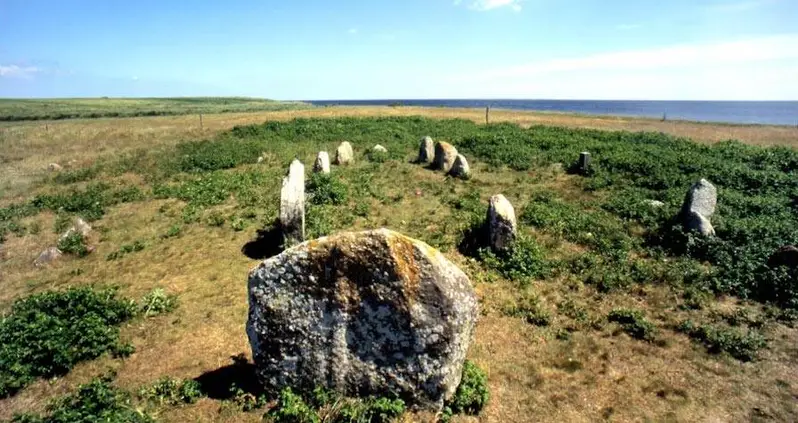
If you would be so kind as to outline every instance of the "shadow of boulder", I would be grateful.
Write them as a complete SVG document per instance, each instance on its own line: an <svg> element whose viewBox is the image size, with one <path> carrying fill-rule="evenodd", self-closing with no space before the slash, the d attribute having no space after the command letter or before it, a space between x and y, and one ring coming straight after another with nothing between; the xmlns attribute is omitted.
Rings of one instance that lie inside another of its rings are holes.
<svg viewBox="0 0 798 423"><path fill-rule="evenodd" d="M252 259L265 259L277 255L283 251L283 237L279 222L275 221L270 227L258 230L255 239L246 243L241 250L242 254Z"/></svg>
<svg viewBox="0 0 798 423"><path fill-rule="evenodd" d="M254 364L250 363L243 353L235 356L231 356L233 363L215 370L207 372L194 379L200 385L200 389L211 399L224 400L231 399L234 395L234 389L237 388L246 393L257 395L261 393L262 389L257 379Z"/></svg>

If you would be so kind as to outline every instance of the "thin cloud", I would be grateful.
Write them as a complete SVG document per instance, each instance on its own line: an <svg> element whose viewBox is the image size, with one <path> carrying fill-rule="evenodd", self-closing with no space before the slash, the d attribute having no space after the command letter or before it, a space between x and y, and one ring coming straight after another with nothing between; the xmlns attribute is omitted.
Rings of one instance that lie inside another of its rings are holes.
<svg viewBox="0 0 798 423"><path fill-rule="evenodd" d="M693 67L754 63L772 60L798 59L798 34L755 38L746 40L715 43L687 44L653 48L645 50L634 50L604 53L576 58L554 59L491 70L471 75L465 75L460 79L467 81L514 77L528 77L553 73L588 70L595 71L601 70L618 71L645 70L668 68Z"/></svg>
<svg viewBox="0 0 798 423"><path fill-rule="evenodd" d="M521 4L522 0L472 0L468 2L468 8L477 11L488 11L504 7L508 7L517 12L521 10ZM462 0L455 0L453 4L458 5L462 4Z"/></svg>
<svg viewBox="0 0 798 423"><path fill-rule="evenodd" d="M21 66L13 64L11 65L0 65L0 77L9 78L16 78L31 79L36 74L42 72L41 68L34 66Z"/></svg>

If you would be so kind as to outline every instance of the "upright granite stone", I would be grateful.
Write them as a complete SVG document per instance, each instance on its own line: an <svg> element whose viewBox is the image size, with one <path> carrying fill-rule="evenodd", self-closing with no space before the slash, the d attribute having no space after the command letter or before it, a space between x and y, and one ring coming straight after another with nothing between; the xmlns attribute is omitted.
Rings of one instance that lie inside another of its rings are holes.
<svg viewBox="0 0 798 423"><path fill-rule="evenodd" d="M449 173L452 176L466 179L466 178L470 177L470 169L467 161L462 154L458 154L455 160Z"/></svg>
<svg viewBox="0 0 798 423"><path fill-rule="evenodd" d="M457 157L458 153L454 146L446 142L438 142L435 146L434 167L447 173L450 171Z"/></svg>
<svg viewBox="0 0 798 423"><path fill-rule="evenodd" d="M91 226L87 223L81 218L77 217L74 221L73 225L64 233L59 237L59 241L64 239L73 234L73 233L77 233L81 234L84 238L88 236L92 230Z"/></svg>
<svg viewBox="0 0 798 423"><path fill-rule="evenodd" d="M41 267L49 264L60 258L63 254L58 248L54 247L49 247L40 253L38 257L34 261L34 266Z"/></svg>
<svg viewBox="0 0 798 423"><path fill-rule="evenodd" d="M423 164L429 163L433 162L435 155L435 146L432 138L426 135L420 142L419 151L417 161L418 163Z"/></svg>
<svg viewBox="0 0 798 423"><path fill-rule="evenodd" d="M717 200L717 191L715 187L705 179L702 179L691 186L686 195L682 207L681 214L683 221L684 230L697 232L705 236L713 236L715 232L710 220L715 211Z"/></svg>
<svg viewBox="0 0 798 423"><path fill-rule="evenodd" d="M517 236L517 223L514 208L504 195L499 194L491 197L487 215L487 227L490 246L494 251L505 251L509 249Z"/></svg>
<svg viewBox="0 0 798 423"><path fill-rule="evenodd" d="M314 163L313 172L317 173L330 174L330 162L329 155L326 151L322 151L317 154L317 157Z"/></svg>
<svg viewBox="0 0 798 423"><path fill-rule="evenodd" d="M578 166L579 172L583 174L587 174L590 170L591 160L591 154L588 152L581 152L579 157Z"/></svg>
<svg viewBox="0 0 798 423"><path fill-rule="evenodd" d="M339 146L336 151L336 156L335 163L338 165L346 165L354 162L354 155L352 147L349 142L343 141Z"/></svg>
<svg viewBox="0 0 798 423"><path fill-rule="evenodd" d="M388 151L387 150L384 146L377 144L372 148L372 152L380 154L387 154Z"/></svg>
<svg viewBox="0 0 798 423"><path fill-rule="evenodd" d="M248 285L249 299L249 315L246 327L259 380L270 393L286 387L304 391L320 386L348 395L396 395L418 408L439 409L455 392L460 380L463 363L473 336L478 313L477 299L472 286L465 274L435 249L422 242L386 229L363 232L346 232L306 242L266 260L250 272Z"/></svg>
<svg viewBox="0 0 798 423"><path fill-rule="evenodd" d="M281 192L280 217L280 223L285 247L287 247L303 242L305 237L305 180L304 167L300 161L296 159L291 163L288 174L283 180Z"/></svg>

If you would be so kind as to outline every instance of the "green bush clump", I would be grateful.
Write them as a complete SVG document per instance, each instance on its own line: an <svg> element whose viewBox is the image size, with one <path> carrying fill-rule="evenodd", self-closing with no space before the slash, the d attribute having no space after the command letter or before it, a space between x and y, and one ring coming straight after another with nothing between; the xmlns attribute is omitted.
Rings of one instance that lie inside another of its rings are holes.
<svg viewBox="0 0 798 423"><path fill-rule="evenodd" d="M257 140L243 140L230 137L223 137L219 139L181 143L176 148L176 160L165 162L170 171L190 172L199 173L232 168L247 163L255 163L265 145Z"/></svg>
<svg viewBox="0 0 798 423"><path fill-rule="evenodd" d="M156 288L142 298L140 309L141 313L145 316L148 317L170 312L177 308L178 302L176 294L167 294L165 290L161 288Z"/></svg>
<svg viewBox="0 0 798 423"><path fill-rule="evenodd" d="M85 238L81 233L74 231L59 240L57 246L60 251L80 257L84 257L90 253L87 247Z"/></svg>
<svg viewBox="0 0 798 423"><path fill-rule="evenodd" d="M9 314L0 320L0 398L12 395L38 377L48 377L65 374L79 362L96 358L107 352L120 353L129 353L130 349L121 344L119 338L119 326L136 314L135 303L118 298L113 290L96 291L90 288L75 288L60 292L52 291L34 295L15 301Z"/></svg>
<svg viewBox="0 0 798 423"><path fill-rule="evenodd" d="M452 399L447 403L447 407L455 414L462 414L477 415L487 403L489 399L489 393L487 381L487 375L478 367L473 362L466 360L463 368L461 381Z"/></svg>
<svg viewBox="0 0 798 423"><path fill-rule="evenodd" d="M735 358L742 361L751 361L756 359L758 351L767 346L767 341L758 331L751 329L746 331L739 328L728 327L716 325L698 325L690 320L686 320L680 324L677 328L681 332L685 333L691 338L703 344L709 352L715 354L726 353Z"/></svg>
<svg viewBox="0 0 798 423"><path fill-rule="evenodd" d="M167 230L167 232L160 236L164 239L173 238L178 236L181 234L182 230L181 226L176 224L176 225L169 226L171 227Z"/></svg>
<svg viewBox="0 0 798 423"><path fill-rule="evenodd" d="M625 332L634 338L651 342L656 338L657 330L654 324L647 320L641 311L628 309L619 308L611 311L608 315L608 321L619 323Z"/></svg>
<svg viewBox="0 0 798 423"><path fill-rule="evenodd" d="M163 405L169 405L174 406L182 404L193 404L204 396L199 383L191 379L176 379L168 377L163 377L151 385L141 388L137 394L140 398Z"/></svg>
<svg viewBox="0 0 798 423"><path fill-rule="evenodd" d="M157 198L175 198L187 202L191 207L202 208L221 204L234 196L240 205L250 206L262 204L270 186L276 187L274 179L275 174L257 170L247 170L245 171L220 171L207 173L197 176L189 177L178 183L166 184L156 184L153 188L153 195Z"/></svg>
<svg viewBox="0 0 798 423"><path fill-rule="evenodd" d="M144 196L137 187L124 187L114 190L106 183L95 183L87 186L83 189L72 189L63 193L38 195L31 201L30 206L37 211L50 210L56 212L77 214L89 221L98 220L104 215L107 207L121 203L137 201Z"/></svg>
<svg viewBox="0 0 798 423"><path fill-rule="evenodd" d="M518 301L504 307L502 311L506 316L522 318L529 323L536 326L548 326L551 321L551 314L541 306L537 297L533 295L525 294L520 297Z"/></svg>
<svg viewBox="0 0 798 423"><path fill-rule="evenodd" d="M517 281L523 284L527 284L530 280L544 278L551 274L552 268L552 263L546 259L544 250L531 238L519 236L508 251L505 252L495 253L486 248L481 249L479 254L485 265L498 271L505 277L511 280Z"/></svg>
<svg viewBox="0 0 798 423"><path fill-rule="evenodd" d="M129 394L111 385L110 378L96 378L90 382L79 386L77 392L58 399L49 405L45 416L30 414L15 415L12 419L11 423L64 423L87 422L142 423L154 423L155 419L149 415L134 408Z"/></svg>
<svg viewBox="0 0 798 423"><path fill-rule="evenodd" d="M93 166L89 167L79 169L60 171L54 178L54 182L61 184L69 184L86 181L95 178L101 170L99 166Z"/></svg>
<svg viewBox="0 0 798 423"><path fill-rule="evenodd" d="M367 156L368 160L374 163L383 163L389 160L389 153L380 151L370 150L367 154Z"/></svg>
<svg viewBox="0 0 798 423"><path fill-rule="evenodd" d="M127 255L132 253L142 251L145 247L146 249L146 245L143 241L137 240L130 244L121 245L120 249L114 252L110 253L106 256L106 260L110 261L119 259Z"/></svg>
<svg viewBox="0 0 798 423"><path fill-rule="evenodd" d="M264 417L269 421L276 423L320 423L321 421L317 413L312 409L307 404L300 395L296 394L289 388L285 388L280 392L276 406L267 412Z"/></svg>
<svg viewBox="0 0 798 423"><path fill-rule="evenodd" d="M313 173L306 183L307 193L311 204L320 205L340 205L346 202L348 195L348 191L347 186L338 179L328 174L318 173Z"/></svg>

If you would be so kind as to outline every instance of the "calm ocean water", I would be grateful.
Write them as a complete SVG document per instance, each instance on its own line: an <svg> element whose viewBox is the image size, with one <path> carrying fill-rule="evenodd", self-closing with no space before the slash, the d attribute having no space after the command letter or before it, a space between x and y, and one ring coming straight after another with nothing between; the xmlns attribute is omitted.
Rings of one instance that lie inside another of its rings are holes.
<svg viewBox="0 0 798 423"><path fill-rule="evenodd" d="M398 103L409 106L483 108L489 105L494 108L524 110L550 111L639 117L662 118L664 113L669 120L681 120L751 124L798 125L798 101L640 101L606 101L572 100L444 100L346 100L308 101L315 105L389 105Z"/></svg>

